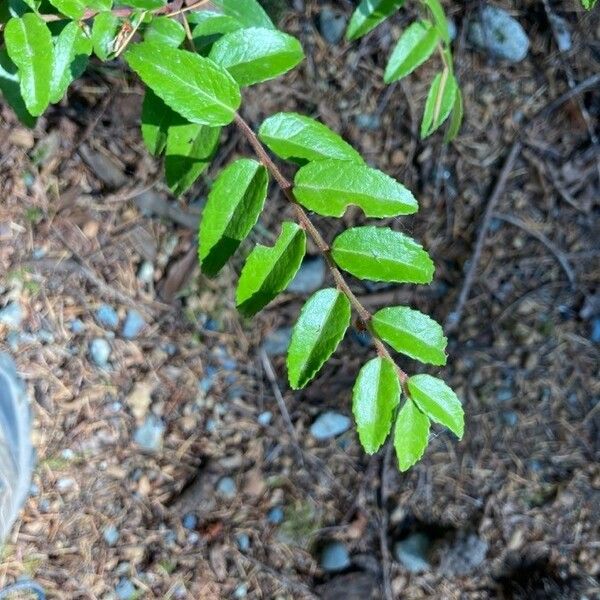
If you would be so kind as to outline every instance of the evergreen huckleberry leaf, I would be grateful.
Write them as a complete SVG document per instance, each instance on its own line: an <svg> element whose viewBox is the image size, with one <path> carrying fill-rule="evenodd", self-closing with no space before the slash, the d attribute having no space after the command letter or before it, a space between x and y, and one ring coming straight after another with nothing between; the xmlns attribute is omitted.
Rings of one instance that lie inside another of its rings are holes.
<svg viewBox="0 0 600 600"><path fill-rule="evenodd" d="M82 18L88 6L89 2L86 0L49 0L50 3L62 14L72 19L78 20Z"/></svg>
<svg viewBox="0 0 600 600"><path fill-rule="evenodd" d="M397 351L421 362L436 365L446 365L446 350L447 340L440 325L428 316L418 311L402 306L382 308L373 317L371 323L376 334Z"/></svg>
<svg viewBox="0 0 600 600"><path fill-rule="evenodd" d="M439 38L439 34L437 30L432 24L427 21L418 21L411 24L404 32L401 36L391 55L385 70L384 79L386 83L390 83L399 80L412 72L429 58L435 49Z"/></svg>
<svg viewBox="0 0 600 600"><path fill-rule="evenodd" d="M428 440L430 428L430 422L428 417L409 399L407 399L398 414L396 421L394 432L394 445L400 471L404 472L411 468L422 456L428 444Z"/></svg>
<svg viewBox="0 0 600 600"><path fill-rule="evenodd" d="M428 93L421 125L421 137L425 138L439 128L449 115L454 105L458 87L454 75L446 68L442 73L438 73L434 79Z"/></svg>
<svg viewBox="0 0 600 600"><path fill-rule="evenodd" d="M427 253L417 242L404 234L390 229L371 226L363 226L346 230L335 239L331 249L332 256L337 265L344 270L359 278L380 281L404 283L431 283L434 271L434 265Z"/></svg>
<svg viewBox="0 0 600 600"><path fill-rule="evenodd" d="M423 0L428 7L433 15L435 26L438 31L441 38L446 44L450 43L450 39L448 23L444 10L439 0Z"/></svg>
<svg viewBox="0 0 600 600"><path fill-rule="evenodd" d="M29 113L34 116L40 116L50 103L50 76L52 69L54 49L50 30L41 17L34 13L26 13L20 18L11 18L6 25L4 31L4 39L9 57L18 69L21 94Z"/></svg>
<svg viewBox="0 0 600 600"><path fill-rule="evenodd" d="M461 440L464 432L464 413L461 402L452 389L439 379L426 374L420 374L409 378L407 384L410 393L413 400L418 406L431 420L449 428Z"/></svg>
<svg viewBox="0 0 600 600"><path fill-rule="evenodd" d="M348 298L339 291L333 288L328 288L316 292L307 300L293 329L287 356L287 364L289 383L293 389L299 389L305 387L315 376L336 349L343 338L350 323L351 315L351 307Z"/></svg>
<svg viewBox="0 0 600 600"><path fill-rule="evenodd" d="M88 58L92 50L92 44L91 40L76 22L69 22L56 38L54 46L54 57L51 80L50 102L55 103L60 101L66 92L68 87L73 80L81 75L87 65Z"/></svg>
<svg viewBox="0 0 600 600"><path fill-rule="evenodd" d="M141 125L142 138L148 151L155 156L160 155L166 147L168 131L170 126L181 121L181 117L164 103L150 88L146 88L144 99L142 104Z"/></svg>
<svg viewBox="0 0 600 600"><path fill-rule="evenodd" d="M195 25L193 29L193 38L197 38L205 36L211 36L229 33L235 31L244 27L240 21L231 16L207 10L201 10L201 11L190 13L188 19L191 24Z"/></svg>
<svg viewBox="0 0 600 600"><path fill-rule="evenodd" d="M254 160L241 159L234 162L224 169L214 183L203 211L199 233L199 256L202 272L209 277L215 276L237 249L242 241L246 238L256 223L266 200L268 184L268 174L265 168Z"/></svg>
<svg viewBox="0 0 600 600"><path fill-rule="evenodd" d="M361 445L368 454L373 454L380 448L385 441L391 429L394 412L400 400L401 389L396 367L388 358L376 357L365 364L360 371L353 390L353 412Z"/></svg>
<svg viewBox="0 0 600 600"><path fill-rule="evenodd" d="M376 27L383 21L390 16L404 4L404 0L362 0L351 17L346 34L347 40L354 40L364 35Z"/></svg>
<svg viewBox="0 0 600 600"><path fill-rule="evenodd" d="M220 136L220 128L185 122L178 115L178 123L168 127L164 165L167 184L174 195L179 196L186 192L208 166L217 148Z"/></svg>
<svg viewBox="0 0 600 600"><path fill-rule="evenodd" d="M285 73L293 68L303 60L304 54L301 44L297 39L287 34L273 29L253 27L234 31L223 36L212 47L209 58L226 69L240 86L247 86L275 78Z"/></svg>
<svg viewBox="0 0 600 600"><path fill-rule="evenodd" d="M597 0L581 0L582 4L586 10L591 10L595 5Z"/></svg>
<svg viewBox="0 0 600 600"><path fill-rule="evenodd" d="M160 8L166 4L168 0L119 0L118 4L119 4L143 10L152 10Z"/></svg>
<svg viewBox="0 0 600 600"><path fill-rule="evenodd" d="M261 310L268 304L280 293L285 290L299 269L306 250L306 235L304 230L294 223L283 222L281 233L273 247L266 247L258 244L249 255L242 270L237 288L236 301L239 311L245 316L252 316Z"/></svg>
<svg viewBox="0 0 600 600"><path fill-rule="evenodd" d="M463 119L463 111L464 113L462 93L459 87L457 87L454 103L450 117L449 125L444 137L444 141L447 143L455 139L460 129Z"/></svg>
<svg viewBox="0 0 600 600"><path fill-rule="evenodd" d="M211 126L226 125L232 121L241 102L241 97L239 87L227 71L209 59L187 51L145 41L130 47L125 56L130 66L151 89L170 107L191 122Z"/></svg>
<svg viewBox="0 0 600 600"><path fill-rule="evenodd" d="M242 23L244 27L258 27L275 29L274 24L257 0L211 0L211 3L222 10L225 15L232 17Z"/></svg>
<svg viewBox="0 0 600 600"><path fill-rule="evenodd" d="M28 111L21 93L18 72L16 65L11 61L5 48L0 48L0 89L3 97L13 110L21 122L28 127L34 127L36 120Z"/></svg>
<svg viewBox="0 0 600 600"><path fill-rule="evenodd" d="M183 25L174 19L167 17L155 17L149 24L144 33L144 39L151 42L161 43L175 48L179 47L185 38L185 31Z"/></svg>
<svg viewBox="0 0 600 600"><path fill-rule="evenodd" d="M401 184L381 171L355 163L331 159L309 163L302 167L295 176L294 192L297 199L306 208L323 216L341 217L350 204L359 206L367 217L390 217L415 213L418 209L418 204L412 193Z"/></svg>
<svg viewBox="0 0 600 600"><path fill-rule="evenodd" d="M316 120L296 113L278 113L266 119L261 126L258 133L260 140L275 154L284 160L307 161L314 161L328 159L348 160L352 162L365 163L359 153L336 133L323 124Z"/></svg>
<svg viewBox="0 0 600 600"><path fill-rule="evenodd" d="M111 12L100 12L94 19L92 27L92 42L95 55L102 61L106 61L113 52L114 42L119 30L120 24L119 18Z"/></svg>

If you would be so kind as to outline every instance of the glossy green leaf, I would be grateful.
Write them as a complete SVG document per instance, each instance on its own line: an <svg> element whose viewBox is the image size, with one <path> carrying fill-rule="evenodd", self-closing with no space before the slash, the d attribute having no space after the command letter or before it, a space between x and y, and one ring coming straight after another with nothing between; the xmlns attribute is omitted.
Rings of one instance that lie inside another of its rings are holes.
<svg viewBox="0 0 600 600"><path fill-rule="evenodd" d="M444 10L439 0L423 0L432 13L436 29L437 29L442 39L446 44L450 44L450 39L448 23Z"/></svg>
<svg viewBox="0 0 600 600"><path fill-rule="evenodd" d="M40 116L50 103L50 75L52 71L54 49L51 34L45 22L36 13L26 13L20 18L11 18L6 25L4 31L4 39L9 57L18 68L21 94L29 113L34 116Z"/></svg>
<svg viewBox="0 0 600 600"><path fill-rule="evenodd" d="M220 136L220 128L184 122L179 118L179 124L170 125L168 129L164 164L166 181L173 195L179 196L186 192L208 166L217 148Z"/></svg>
<svg viewBox="0 0 600 600"><path fill-rule="evenodd" d="M268 174L265 168L254 160L240 159L229 165L217 178L212 188L202 215L199 234L199 257L203 274L210 277L215 276L237 249L242 241L246 238L256 223L266 200L268 184Z"/></svg>
<svg viewBox="0 0 600 600"><path fill-rule="evenodd" d="M437 29L430 23L426 21L418 21L411 24L404 32L401 36L391 55L385 71L384 78L385 82L388 83L399 80L412 72L429 58L435 50L438 40L439 35Z"/></svg>
<svg viewBox="0 0 600 600"><path fill-rule="evenodd" d="M258 133L260 140L274 153L284 160L313 161L328 159L335 159L361 163L364 162L359 153L336 133L323 124L314 119L294 113L278 113L265 120L261 126Z"/></svg>
<svg viewBox="0 0 600 600"><path fill-rule="evenodd" d="M307 300L293 329L287 357L287 363L289 383L293 389L299 389L304 387L310 382L333 353L343 338L350 323L351 315L351 308L349 300L344 294L333 288L329 288L318 291Z"/></svg>
<svg viewBox="0 0 600 600"><path fill-rule="evenodd" d="M405 234L388 229L371 226L363 226L346 230L335 239L331 249L333 258L337 265L358 278L379 281L406 283L431 283L434 271L434 264L423 247Z"/></svg>
<svg viewBox="0 0 600 600"><path fill-rule="evenodd" d="M394 13L404 4L404 0L362 0L353 13L345 35L348 40L354 40L364 35L376 27L383 21Z"/></svg>
<svg viewBox="0 0 600 600"><path fill-rule="evenodd" d="M77 22L70 22L64 28L56 39L54 47L54 57L51 81L50 102L55 103L60 101L66 93L68 87L73 80L81 75L87 66L88 58L92 50L92 44L91 40Z"/></svg>
<svg viewBox="0 0 600 600"><path fill-rule="evenodd" d="M100 12L94 19L92 27L92 42L95 55L103 61L106 61L113 52L114 45L114 41L119 32L120 22L119 18L110 12Z"/></svg>
<svg viewBox="0 0 600 600"><path fill-rule="evenodd" d="M150 88L146 88L144 99L142 104L141 125L142 136L147 149L152 155L157 156L161 154L166 146L169 127L174 124L181 122L181 117L165 104Z"/></svg>
<svg viewBox="0 0 600 600"><path fill-rule="evenodd" d="M223 13L234 18L240 22L246 27L258 27L275 29L274 24L257 0L211 0L212 4L221 9Z"/></svg>
<svg viewBox="0 0 600 600"><path fill-rule="evenodd" d="M451 141L456 138L462 124L464 111L462 94L461 89L457 87L454 103L450 117L450 121L444 139L446 143Z"/></svg>
<svg viewBox="0 0 600 600"><path fill-rule="evenodd" d="M69 18L78 20L82 18L86 10L87 6L86 0L49 0L50 3L61 13Z"/></svg>
<svg viewBox="0 0 600 600"><path fill-rule="evenodd" d="M130 47L125 56L130 66L151 89L170 107L191 122L212 126L225 125L232 121L241 102L240 89L228 72L211 60L190 52L148 42L144 42Z"/></svg>
<svg viewBox="0 0 600 600"><path fill-rule="evenodd" d="M283 222L281 233L273 247L266 247L258 244L248 257L241 273L237 290L236 301L239 311L246 316L252 316L261 310L268 304L280 293L285 290L299 269L306 250L306 235L304 230L294 223Z"/></svg>
<svg viewBox="0 0 600 600"><path fill-rule="evenodd" d="M400 471L405 472L417 462L422 456L428 444L429 433L430 429L430 422L427 416L419 410L415 404L408 398L399 412L396 422L394 433L394 445Z"/></svg>
<svg viewBox="0 0 600 600"><path fill-rule="evenodd" d="M224 34L232 32L242 28L243 24L238 20L231 16L207 10L203 10L191 14L188 18L190 22L196 26L193 29L193 38L197 38L205 36L210 36Z"/></svg>
<svg viewBox="0 0 600 600"><path fill-rule="evenodd" d="M421 127L421 137L425 138L439 128L449 115L454 105L458 88L455 77L446 69L442 73L438 73L434 79L430 88L426 101Z"/></svg>
<svg viewBox="0 0 600 600"><path fill-rule="evenodd" d="M125 5L130 7L139 9L144 10L153 10L161 7L167 4L167 0L119 0L118 4Z"/></svg>
<svg viewBox="0 0 600 600"><path fill-rule="evenodd" d="M418 406L431 420L449 428L461 440L464 433L464 412L460 401L452 389L442 380L426 374L420 374L409 378L407 384L412 398Z"/></svg>
<svg viewBox="0 0 600 600"><path fill-rule="evenodd" d="M303 60L304 56L301 44L296 38L276 30L264 28L247 28L228 33L221 38L213 45L209 57L228 71L240 86L246 86L276 78L290 70Z"/></svg>
<svg viewBox="0 0 600 600"><path fill-rule="evenodd" d="M371 323L376 334L396 350L424 363L436 365L446 365L446 350L447 340L440 325L428 316L418 311L402 306L397 306L380 309L373 317Z"/></svg>
<svg viewBox="0 0 600 600"><path fill-rule="evenodd" d="M17 67L10 59L5 48L0 48L0 90L4 99L13 110L21 122L30 128L35 125L36 119L28 111L21 94L20 85Z"/></svg>
<svg viewBox="0 0 600 600"><path fill-rule="evenodd" d="M401 389L395 365L387 358L377 357L372 359L363 366L356 381L353 391L353 412L361 445L367 453L372 454L376 452L385 441L391 429L394 411L400 400Z"/></svg>
<svg viewBox="0 0 600 600"><path fill-rule="evenodd" d="M597 0L581 0L582 4L586 10L591 10L595 5Z"/></svg>
<svg viewBox="0 0 600 600"><path fill-rule="evenodd" d="M174 19L167 17L158 17L153 19L145 30L144 39L148 41L167 45L175 48L179 47L185 38L185 31L183 25Z"/></svg>
<svg viewBox="0 0 600 600"><path fill-rule="evenodd" d="M346 161L334 160L325 160L310 163L301 168L296 174L294 192L298 201L308 209L324 216L341 217L350 204L359 206L367 217L389 217L415 213L418 209L417 202L411 192L392 178L380 171L366 166Z"/></svg>

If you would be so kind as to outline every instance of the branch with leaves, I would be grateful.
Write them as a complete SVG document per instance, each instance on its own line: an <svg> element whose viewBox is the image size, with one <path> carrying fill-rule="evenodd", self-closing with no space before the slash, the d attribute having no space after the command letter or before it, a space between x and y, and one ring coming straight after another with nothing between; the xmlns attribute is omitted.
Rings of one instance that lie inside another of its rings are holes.
<svg viewBox="0 0 600 600"><path fill-rule="evenodd" d="M9 14L5 27L0 88L20 116L30 121L63 96L74 77L82 72L91 53L105 61L121 55L147 87L142 108L142 136L150 153L163 158L167 184L175 195L183 195L208 167L218 147L222 127L235 124L253 150L254 156L235 160L219 173L211 188L200 222L198 255L203 274L215 278L255 227L267 200L270 181L274 181L293 208L294 220L284 221L273 246L256 245L244 261L236 292L236 306L245 317L255 316L287 288L301 266L310 237L328 264L334 286L317 291L307 300L294 327L287 356L288 380L293 389L303 388L313 380L344 338L354 311L359 327L371 334L377 355L364 365L357 376L352 403L359 439L368 454L378 451L392 431L400 470L409 469L425 452L432 422L441 424L461 438L464 430L463 408L455 393L440 379L427 374L409 375L397 365L389 349L434 367L446 364L446 341L441 326L425 314L406 306L383 307L372 315L353 293L344 274L374 281L416 284L431 283L435 265L419 243L393 228L371 225L349 228L328 244L312 221L309 213L340 219L350 205L358 206L369 219L414 215L419 205L411 192L398 181L365 163L360 154L334 131L315 119L294 113L279 113L266 118L256 133L240 114L243 88L278 77L296 67L305 57L299 40L277 29L256 0L211 0L218 10L207 10L203 2L169 12L163 0L129 0L126 15L114 11L111 0L49 0L57 11L52 18L37 13L39 2L13 2L29 8ZM271 155L298 167L292 182L285 177ZM430 129L436 124L445 107L444 97L432 107ZM447 76L442 73L439 87L447 89Z"/></svg>

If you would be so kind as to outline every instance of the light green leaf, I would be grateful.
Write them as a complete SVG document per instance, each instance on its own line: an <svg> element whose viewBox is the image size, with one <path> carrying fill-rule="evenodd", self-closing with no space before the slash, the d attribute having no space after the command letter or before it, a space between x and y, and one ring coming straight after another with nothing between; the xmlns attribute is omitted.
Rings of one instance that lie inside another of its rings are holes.
<svg viewBox="0 0 600 600"><path fill-rule="evenodd" d="M237 30L243 27L242 23L235 18L224 14L206 10L191 13L188 18L189 22L195 25L193 32L193 38L217 35L229 33Z"/></svg>
<svg viewBox="0 0 600 600"><path fill-rule="evenodd" d="M359 153L336 133L323 124L314 119L294 113L278 113L265 120L259 130L258 135L262 142L266 144L271 151L284 160L308 161L322 160L327 158L363 163L363 160Z"/></svg>
<svg viewBox="0 0 600 600"><path fill-rule="evenodd" d="M119 30L120 24L119 18L110 12L101 12L94 19L92 27L92 41L94 52L102 61L106 61L113 52L114 42Z"/></svg>
<svg viewBox="0 0 600 600"><path fill-rule="evenodd" d="M306 250L306 235L304 230L294 223L283 222L281 233L273 247L266 247L258 244L249 255L243 268L240 277L236 297L237 307L244 316L253 316L268 304L280 293L285 290L299 269Z"/></svg>
<svg viewBox="0 0 600 600"><path fill-rule="evenodd" d="M131 67L150 88L170 107L191 122L212 126L225 125L232 121L241 102L240 89L227 71L209 59L190 52L148 42L133 45L124 56Z"/></svg>
<svg viewBox="0 0 600 600"><path fill-rule="evenodd" d="M159 8L163 6L167 3L167 0L119 0L118 4L125 5L134 8L145 10L153 10Z"/></svg>
<svg viewBox="0 0 600 600"><path fill-rule="evenodd" d="M457 87L454 103L450 117L450 122L447 130L445 134L444 141L447 143L456 138L462 124L464 111L462 94L461 89Z"/></svg>
<svg viewBox="0 0 600 600"><path fill-rule="evenodd" d="M374 454L385 441L391 429L394 411L400 400L401 389L395 365L389 359L378 357L372 359L363 366L356 381L353 391L353 412L361 445L368 454Z"/></svg>
<svg viewBox="0 0 600 600"><path fill-rule="evenodd" d="M164 164L166 181L173 195L179 196L186 192L208 166L217 148L220 136L220 128L185 122L179 118L178 124L170 125L168 129Z"/></svg>
<svg viewBox="0 0 600 600"><path fill-rule="evenodd" d="M366 34L399 9L404 4L404 0L362 0L354 12L347 29L346 36L347 40L354 40Z"/></svg>
<svg viewBox="0 0 600 600"><path fill-rule="evenodd" d="M246 27L258 27L275 29L274 24L257 0L212 0L212 4L221 9L223 13L236 19Z"/></svg>
<svg viewBox="0 0 600 600"><path fill-rule="evenodd" d="M461 402L452 389L442 380L426 374L420 374L409 378L407 384L410 393L413 400L424 413L433 421L449 428L461 440L464 433L464 413Z"/></svg>
<svg viewBox="0 0 600 600"><path fill-rule="evenodd" d="M181 117L165 104L150 88L146 88L142 106L141 125L142 136L147 149L152 155L157 156L161 154L165 148L167 141L168 130L171 125L181 122Z"/></svg>
<svg viewBox="0 0 600 600"><path fill-rule="evenodd" d="M422 121L420 134L423 139L439 128L449 115L454 105L455 100L458 87L454 75L451 74L447 68L442 73L438 73L433 81L428 94L426 102Z"/></svg>
<svg viewBox="0 0 600 600"><path fill-rule="evenodd" d="M228 33L218 40L212 47L209 58L226 69L230 73L240 86L246 86L276 78L290 70L303 60L304 56L301 44L296 38L276 30L264 28L247 28Z"/></svg>
<svg viewBox="0 0 600 600"><path fill-rule="evenodd" d="M446 350L447 340L440 325L428 316L418 311L402 306L383 308L374 314L371 322L373 329L380 338L392 346L395 350L422 362L435 365L446 365Z"/></svg>
<svg viewBox="0 0 600 600"><path fill-rule="evenodd" d="M438 31L428 21L418 21L413 23L404 31L391 55L385 71L384 78L385 82L388 83L399 80L412 72L427 60L435 50L438 40Z"/></svg>
<svg viewBox="0 0 600 600"><path fill-rule="evenodd" d="M294 192L297 199L303 206L323 216L341 217L350 203L359 206L367 217L389 217L415 213L418 209L417 202L411 192L402 185L381 171L362 165L346 161L334 160L325 160L310 163L301 168L296 174Z"/></svg>
<svg viewBox="0 0 600 600"><path fill-rule="evenodd" d="M248 159L240 159L229 165L217 178L212 188L202 215L199 234L199 257L203 274L211 277L215 276L234 253L256 223L266 200L268 184L268 174L265 168L256 161Z"/></svg>
<svg viewBox="0 0 600 600"><path fill-rule="evenodd" d="M21 94L29 113L34 116L40 116L50 103L50 77L53 61L53 44L50 31L41 17L34 13L26 13L20 18L11 18L6 25L4 31L4 39L9 57L18 68Z"/></svg>
<svg viewBox="0 0 600 600"><path fill-rule="evenodd" d="M178 48L185 38L185 31L183 26L177 21L168 17L157 17L152 19L145 31L144 35L144 39L148 41L163 44Z"/></svg>
<svg viewBox="0 0 600 600"><path fill-rule="evenodd" d="M49 0L52 5L62 14L72 19L81 19L85 12L87 7L87 3L86 0Z"/></svg>
<svg viewBox="0 0 600 600"><path fill-rule="evenodd" d="M351 313L351 307L348 298L336 289L329 288L318 291L307 300L293 329L287 357L288 376L290 384L293 389L299 389L305 387L315 376L336 349L343 337L350 323Z"/></svg>
<svg viewBox="0 0 600 600"><path fill-rule="evenodd" d="M430 428L430 423L428 417L420 411L414 403L408 398L399 412L396 422L394 434L394 444L399 467L400 471L405 472L417 462L422 456L428 444L428 440Z"/></svg>
<svg viewBox="0 0 600 600"><path fill-rule="evenodd" d="M28 127L34 127L36 120L28 111L21 93L18 72L17 68L10 59L5 48L0 48L0 87L3 97L13 110L21 122Z"/></svg>
<svg viewBox="0 0 600 600"><path fill-rule="evenodd" d="M424 0L425 3L429 8L433 16L435 25L442 39L446 44L450 44L450 39L448 23L444 10L439 0Z"/></svg>
<svg viewBox="0 0 600 600"><path fill-rule="evenodd" d="M55 103L61 100L71 82L82 74L87 64L88 58L92 50L92 44L91 40L76 22L70 22L64 28L56 39L54 47L54 57L51 81L50 103Z"/></svg>
<svg viewBox="0 0 600 600"><path fill-rule="evenodd" d="M581 0L582 4L586 10L591 10L595 5L597 0Z"/></svg>
<svg viewBox="0 0 600 600"><path fill-rule="evenodd" d="M331 249L333 258L339 267L359 278L380 281L404 283L431 283L434 271L434 264L423 247L406 235L389 229L372 226L363 226L346 230L335 239Z"/></svg>

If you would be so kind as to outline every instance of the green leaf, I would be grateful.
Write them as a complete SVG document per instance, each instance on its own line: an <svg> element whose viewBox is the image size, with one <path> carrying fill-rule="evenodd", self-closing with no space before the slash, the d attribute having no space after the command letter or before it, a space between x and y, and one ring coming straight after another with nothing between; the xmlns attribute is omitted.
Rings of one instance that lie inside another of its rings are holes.
<svg viewBox="0 0 600 600"><path fill-rule="evenodd" d="M195 25L193 32L193 38L223 34L232 32L242 28L243 24L235 18L231 16L206 10L191 13L188 18L190 22Z"/></svg>
<svg viewBox="0 0 600 600"><path fill-rule="evenodd" d="M353 412L361 445L368 454L373 454L380 448L385 441L391 429L394 411L400 400L401 389L395 365L389 359L378 357L372 359L363 366L356 381L353 391Z"/></svg>
<svg viewBox="0 0 600 600"><path fill-rule="evenodd" d="M407 384L410 393L413 400L418 406L431 420L449 428L461 440L464 433L464 412L460 401L452 389L441 380L426 374L421 374L409 378Z"/></svg>
<svg viewBox="0 0 600 600"><path fill-rule="evenodd" d="M51 81L50 102L55 103L60 101L65 94L71 82L82 74L87 64L88 58L92 50L92 42L77 22L70 22L64 28L56 39L54 47L54 57Z"/></svg>
<svg viewBox="0 0 600 600"><path fill-rule="evenodd" d="M418 209L417 202L411 192L402 185L381 171L351 162L332 159L310 163L301 168L296 174L294 192L298 201L308 209L324 216L341 217L350 203L359 206L367 217L389 217L415 213Z"/></svg>
<svg viewBox="0 0 600 600"><path fill-rule="evenodd" d="M141 125L142 136L147 149L152 155L157 156L161 154L166 147L168 131L170 126L181 121L181 117L166 105L150 88L146 88L142 106Z"/></svg>
<svg viewBox="0 0 600 600"><path fill-rule="evenodd" d="M371 323L374 331L381 339L391 345L395 350L422 362L435 365L446 365L446 350L447 340L440 325L428 316L418 311L402 306L383 308L374 314Z"/></svg>
<svg viewBox="0 0 600 600"><path fill-rule="evenodd" d="M428 440L430 428L430 423L428 417L420 411L410 399L407 399L399 413L396 422L394 434L394 444L399 467L400 471L405 472L417 462L422 456L428 444Z"/></svg>
<svg viewBox="0 0 600 600"><path fill-rule="evenodd" d="M420 134L423 139L439 128L449 115L454 105L455 100L458 87L454 75L451 74L447 68L442 73L438 73L433 81L428 94L426 102L422 121Z"/></svg>
<svg viewBox="0 0 600 600"><path fill-rule="evenodd" d="M145 10L153 10L159 8L163 6L167 3L167 0L120 0L117 4L125 5L134 8Z"/></svg>
<svg viewBox="0 0 600 600"><path fill-rule="evenodd" d="M248 28L239 30L226 34L213 45L209 58L226 69L230 73L240 86L246 86L276 78L290 70L303 60L304 56L301 44L296 38L276 30L264 28Z"/></svg>
<svg viewBox="0 0 600 600"><path fill-rule="evenodd" d="M456 138L462 124L464 111L462 94L461 89L457 87L454 103L450 117L450 122L444 137L444 141L447 143Z"/></svg>
<svg viewBox="0 0 600 600"><path fill-rule="evenodd" d="M595 5L597 0L581 0L582 4L586 10L591 10Z"/></svg>
<svg viewBox="0 0 600 600"><path fill-rule="evenodd" d="M314 119L294 113L278 113L265 120L259 130L258 135L262 142L274 153L281 158L286 160L307 161L316 161L330 158L360 163L364 162L360 154L339 136L325 125Z"/></svg>
<svg viewBox="0 0 600 600"><path fill-rule="evenodd" d="M217 148L220 137L220 128L184 122L179 118L178 123L169 126L168 130L164 165L167 184L174 195L179 196L186 192L208 166Z"/></svg>
<svg viewBox="0 0 600 600"><path fill-rule="evenodd" d="M33 127L36 122L36 118L29 113L21 94L18 72L17 68L10 59L5 48L0 48L0 90L5 100L11 107L21 122L29 127Z"/></svg>
<svg viewBox="0 0 600 600"><path fill-rule="evenodd" d="M350 302L346 296L334 288L329 288L318 291L307 300L293 329L287 357L288 376L290 384L293 389L299 389L304 387L310 382L333 353L343 338L350 323L351 313Z"/></svg>
<svg viewBox="0 0 600 600"><path fill-rule="evenodd" d="M258 27L275 29L274 24L257 0L212 0L211 3L222 10L225 14L236 19L246 27Z"/></svg>
<svg viewBox="0 0 600 600"><path fill-rule="evenodd" d="M434 19L435 26L445 44L449 44L451 40L450 39L448 23L444 10L439 0L424 0L425 4L429 7Z"/></svg>
<svg viewBox="0 0 600 600"><path fill-rule="evenodd" d="M185 38L185 31L183 26L177 21L168 17L157 17L152 20L146 29L143 37L147 41L163 44L178 48Z"/></svg>
<svg viewBox="0 0 600 600"><path fill-rule="evenodd" d="M217 178L212 188L202 215L199 234L199 257L203 274L211 277L215 276L234 253L256 223L266 200L268 184L268 174L265 168L256 161L248 159L240 159L229 165Z"/></svg>
<svg viewBox="0 0 600 600"><path fill-rule="evenodd" d="M225 125L232 121L241 102L240 89L227 71L209 59L190 52L148 42L133 45L124 56L131 67L150 88L170 107L191 122L212 126Z"/></svg>
<svg viewBox="0 0 600 600"><path fill-rule="evenodd" d="M20 18L11 18L6 25L4 31L4 39L9 56L18 69L20 81L20 91L28 111L32 116L40 116L50 103L50 75L52 71L53 57L53 44L51 34L46 24L37 14L27 13Z"/></svg>
<svg viewBox="0 0 600 600"><path fill-rule="evenodd" d="M87 4L86 0L49 0L50 3L62 14L72 19L78 20L82 18L87 8Z"/></svg>
<svg viewBox="0 0 600 600"><path fill-rule="evenodd" d="M120 24L119 18L110 12L101 12L94 19L92 29L92 41L94 52L98 58L104 61L108 60L109 56L113 52L114 42L119 30Z"/></svg>
<svg viewBox="0 0 600 600"><path fill-rule="evenodd" d="M428 21L418 21L413 23L404 31L391 55L385 71L384 77L385 83L389 83L399 80L412 72L429 58L434 51L438 41L438 31Z"/></svg>
<svg viewBox="0 0 600 600"><path fill-rule="evenodd" d="M244 316L252 316L261 310L268 304L280 293L285 290L299 269L306 250L306 235L303 229L291 222L283 222L281 234L273 247L266 247L258 244L249 255L243 268L240 277L236 297L237 307Z"/></svg>
<svg viewBox="0 0 600 600"><path fill-rule="evenodd" d="M404 4L404 0L362 0L354 12L347 29L346 36L347 40L354 40L364 35L376 27L383 21L394 13Z"/></svg>
<svg viewBox="0 0 600 600"><path fill-rule="evenodd" d="M363 226L346 230L336 238L332 246L332 256L337 265L358 278L379 281L406 283L431 283L434 271L434 265L427 253L417 242L402 233L390 229L371 226Z"/></svg>

